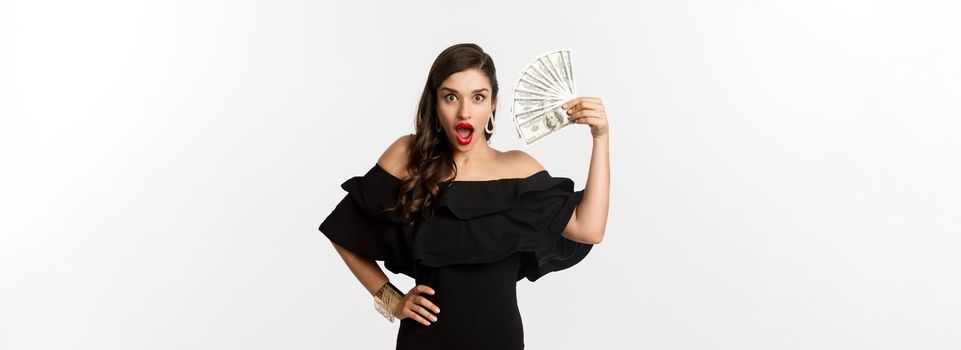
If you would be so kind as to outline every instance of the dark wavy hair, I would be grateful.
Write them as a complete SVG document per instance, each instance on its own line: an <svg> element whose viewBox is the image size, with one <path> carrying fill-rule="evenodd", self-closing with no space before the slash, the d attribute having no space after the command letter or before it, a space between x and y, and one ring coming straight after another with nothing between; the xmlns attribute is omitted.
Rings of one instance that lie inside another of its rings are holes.
<svg viewBox="0 0 961 350"><path fill-rule="evenodd" d="M491 87L491 101L496 101L498 90L495 67L492 58L477 45L470 43L462 43L450 47L442 51L431 66L420 100L416 116L416 131L409 147L409 157L407 165L408 176L402 183L399 190L397 203L390 210L399 211L400 216L412 222L431 216L434 209L435 199L439 196L441 182L456 177L457 170L452 155L452 151L443 130L436 132L436 127L440 125L437 112L437 91L441 84L452 74L471 69L477 69L489 79ZM484 130L484 135L488 141L492 135ZM493 116L489 123L494 123Z"/></svg>

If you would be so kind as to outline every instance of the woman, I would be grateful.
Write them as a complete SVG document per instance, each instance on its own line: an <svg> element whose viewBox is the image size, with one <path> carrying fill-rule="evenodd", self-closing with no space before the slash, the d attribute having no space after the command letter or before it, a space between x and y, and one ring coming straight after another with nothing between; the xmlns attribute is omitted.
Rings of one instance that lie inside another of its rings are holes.
<svg viewBox="0 0 961 350"><path fill-rule="evenodd" d="M575 265L603 238L608 211L609 193L608 126L601 99L580 96L563 105L573 123L590 125L594 145L586 188L575 193L571 179L552 177L535 159L521 151L500 152L488 146L494 129L498 88L493 60L475 44L457 44L441 52L432 66L417 110L416 134L399 137L364 176L356 176L341 184L348 193L318 228L328 237L351 271L375 298L379 310L392 322L394 317L401 319L396 349L520 349L524 348L522 324L516 301L516 281L527 277L531 282L548 273ZM416 286L406 293L398 291L374 261L381 260L388 270L415 278Z"/></svg>

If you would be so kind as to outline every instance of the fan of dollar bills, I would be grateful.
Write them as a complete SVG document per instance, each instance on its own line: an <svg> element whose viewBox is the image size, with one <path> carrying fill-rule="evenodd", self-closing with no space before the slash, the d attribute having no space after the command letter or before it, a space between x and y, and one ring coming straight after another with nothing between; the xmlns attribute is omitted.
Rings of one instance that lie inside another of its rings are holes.
<svg viewBox="0 0 961 350"><path fill-rule="evenodd" d="M558 131L569 124L566 112L561 106L567 101L577 96L573 77L570 50L559 50L543 54L522 70L520 76L513 89L512 100L510 109L514 116L513 121L516 127L519 137L525 141L526 145L530 145Z"/></svg>

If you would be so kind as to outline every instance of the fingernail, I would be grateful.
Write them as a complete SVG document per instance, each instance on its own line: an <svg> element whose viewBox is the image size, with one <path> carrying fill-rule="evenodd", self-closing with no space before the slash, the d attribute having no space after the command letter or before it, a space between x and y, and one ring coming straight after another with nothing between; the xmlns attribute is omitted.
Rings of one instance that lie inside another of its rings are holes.
<svg viewBox="0 0 961 350"><path fill-rule="evenodd" d="M569 115L572 113L570 112L572 111L568 110L565 112Z"/></svg>
<svg viewBox="0 0 961 350"><path fill-rule="evenodd" d="M565 109L567 108L567 104L565 104L561 107Z"/></svg>

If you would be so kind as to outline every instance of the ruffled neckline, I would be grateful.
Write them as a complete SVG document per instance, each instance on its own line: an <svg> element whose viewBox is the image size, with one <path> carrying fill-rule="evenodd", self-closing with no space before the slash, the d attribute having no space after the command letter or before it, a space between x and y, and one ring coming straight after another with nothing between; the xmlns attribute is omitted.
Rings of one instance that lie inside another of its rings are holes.
<svg viewBox="0 0 961 350"><path fill-rule="evenodd" d="M485 184L505 182L530 180L543 175L544 174L549 175L547 170L544 169L526 177L505 178L482 180L449 180L441 181L442 184L458 183L477 184ZM403 180L388 172L379 165L379 163L375 163L373 168L382 173L392 180L397 183L401 183Z"/></svg>
<svg viewBox="0 0 961 350"><path fill-rule="evenodd" d="M509 209L527 193L542 191L559 186L569 192L573 192L574 183L571 179L563 177L554 177L545 169L526 177L492 179L488 180L446 180L441 182L441 192L437 200L437 210L443 209L449 211L455 217L466 220L503 211ZM375 163L371 171L377 173L382 177L389 179L395 190L402 181Z"/></svg>

